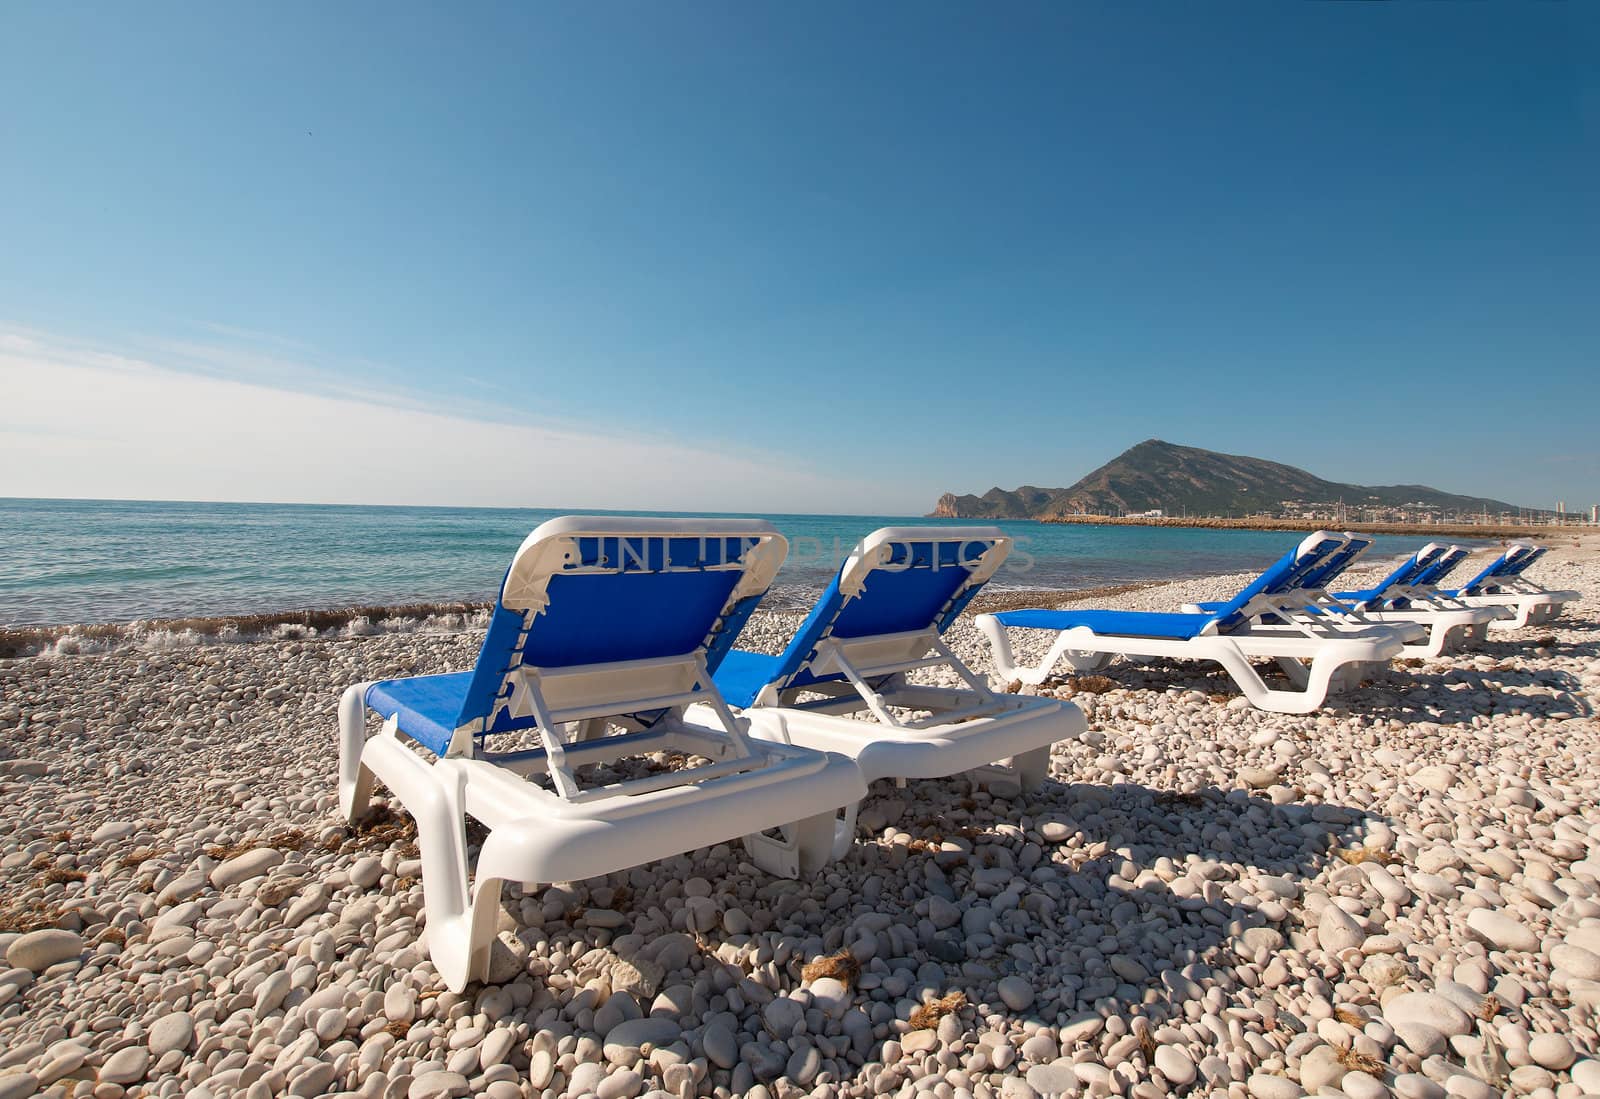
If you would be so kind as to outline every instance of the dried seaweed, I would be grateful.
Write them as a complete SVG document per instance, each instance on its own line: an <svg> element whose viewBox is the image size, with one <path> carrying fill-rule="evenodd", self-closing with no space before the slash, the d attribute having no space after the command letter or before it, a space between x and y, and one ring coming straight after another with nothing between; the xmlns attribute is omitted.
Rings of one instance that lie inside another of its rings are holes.
<svg viewBox="0 0 1600 1099"><path fill-rule="evenodd" d="M1384 1074L1384 1064L1377 1059L1357 1051L1352 1047L1334 1046L1336 1058L1347 1070L1364 1073L1381 1079Z"/></svg>
<svg viewBox="0 0 1600 1099"><path fill-rule="evenodd" d="M38 901L30 901L0 908L0 933L18 932L23 933L54 927L61 914L59 911L48 908Z"/></svg>
<svg viewBox="0 0 1600 1099"><path fill-rule="evenodd" d="M839 981L847 987L851 987L860 973L860 965L847 948L833 954L818 958L805 964L801 973L803 981L810 982L823 978L832 978Z"/></svg>
<svg viewBox="0 0 1600 1099"><path fill-rule="evenodd" d="M1075 676L1066 680L1063 688L1069 695L1078 694L1086 694L1097 695L1116 689L1118 685L1116 681L1106 676L1092 674Z"/></svg>
<svg viewBox="0 0 1600 1099"><path fill-rule="evenodd" d="M958 990L923 1004L914 1009L909 1018L909 1023L912 1030L935 1029L941 1020L946 1016L959 1011L967 1005L967 998L964 992Z"/></svg>
<svg viewBox="0 0 1600 1099"><path fill-rule="evenodd" d="M1337 848L1333 853L1335 857L1348 864L1355 865L1369 862L1384 865L1391 865L1399 861L1398 856L1389 851L1365 847Z"/></svg>

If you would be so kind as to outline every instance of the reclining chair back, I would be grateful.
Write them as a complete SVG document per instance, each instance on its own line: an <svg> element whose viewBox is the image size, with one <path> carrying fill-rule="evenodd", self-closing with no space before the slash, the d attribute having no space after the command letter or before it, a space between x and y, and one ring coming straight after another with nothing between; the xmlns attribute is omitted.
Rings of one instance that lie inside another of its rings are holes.
<svg viewBox="0 0 1600 1099"><path fill-rule="evenodd" d="M1225 633L1248 626L1253 611L1264 601L1270 601L1307 586L1307 579L1319 576L1328 562L1347 546L1352 536L1328 531L1317 531L1308 536L1233 597L1212 611L1212 618L1203 631L1208 634Z"/></svg>
<svg viewBox="0 0 1600 1099"><path fill-rule="evenodd" d="M908 527L878 529L855 547L780 657L771 681L781 690L844 679L842 673L812 668L827 642L864 642L868 639L883 639L886 650L904 650L911 661L927 652L929 639L944 632L1001 565L1013 542L995 527Z"/></svg>
<svg viewBox="0 0 1600 1099"><path fill-rule="evenodd" d="M542 707L551 721L578 720L592 712L649 714L680 703L684 695L712 689L708 670L726 652L774 578L787 552L787 542L769 523L754 520L656 519L571 516L548 521L527 536L508 569L450 743L426 745L439 754L471 754L473 741L488 734L533 728L539 722L534 710ZM540 706L530 706L529 682L536 682Z"/></svg>
<svg viewBox="0 0 1600 1099"><path fill-rule="evenodd" d="M1301 582L1300 587L1312 590L1325 590L1358 559L1372 547L1374 541L1372 537L1352 532L1344 532L1345 545L1327 557L1320 567L1311 570Z"/></svg>
<svg viewBox="0 0 1600 1099"><path fill-rule="evenodd" d="M1548 547L1513 541L1505 551L1464 586L1458 594L1475 595L1495 592L1500 587L1499 582L1521 576L1526 569L1548 551Z"/></svg>

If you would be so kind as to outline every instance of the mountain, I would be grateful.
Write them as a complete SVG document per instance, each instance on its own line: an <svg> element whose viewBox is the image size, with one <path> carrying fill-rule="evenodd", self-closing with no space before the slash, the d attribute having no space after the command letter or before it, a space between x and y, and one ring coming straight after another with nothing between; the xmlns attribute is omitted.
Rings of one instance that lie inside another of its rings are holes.
<svg viewBox="0 0 1600 1099"><path fill-rule="evenodd" d="M1513 505L1490 499L1449 494L1423 485L1363 486L1328 481L1295 467L1252 457L1225 454L1151 439L1137 444L1067 488L1055 489L1025 486L1009 492L996 487L980 496L944 494L931 516L965 518L1046 518L1075 514L1111 515L1160 509L1168 515L1213 516L1280 512L1317 504L1343 504L1348 507L1421 508L1450 512L1499 514L1519 510Z"/></svg>

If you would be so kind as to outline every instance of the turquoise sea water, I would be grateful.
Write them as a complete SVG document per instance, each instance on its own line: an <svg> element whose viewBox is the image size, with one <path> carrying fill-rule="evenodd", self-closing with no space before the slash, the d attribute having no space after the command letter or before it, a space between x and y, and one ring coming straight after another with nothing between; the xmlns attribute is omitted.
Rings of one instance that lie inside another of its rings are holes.
<svg viewBox="0 0 1600 1099"><path fill-rule="evenodd" d="M242 614L313 608L491 599L514 550L535 525L562 512L549 510L0 499L0 626L129 621L140 618ZM1016 550L992 587L1069 589L1260 568L1296 543L1293 533L1111 526L1055 525L1019 521L997 523L1018 540ZM799 605L824 584L855 540L881 525L951 523L903 516L822 516L766 515L791 541L790 555L771 598L777 603ZM1409 554L1420 541L1415 538L1379 538L1373 554Z"/></svg>

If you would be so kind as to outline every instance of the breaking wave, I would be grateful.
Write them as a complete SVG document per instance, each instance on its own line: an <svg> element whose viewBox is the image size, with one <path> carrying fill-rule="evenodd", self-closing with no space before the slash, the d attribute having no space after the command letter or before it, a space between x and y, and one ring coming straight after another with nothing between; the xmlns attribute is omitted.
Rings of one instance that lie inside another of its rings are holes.
<svg viewBox="0 0 1600 1099"><path fill-rule="evenodd" d="M489 603L443 602L355 606L333 609L218 616L148 619L119 623L0 628L0 658L97 654L132 648L159 651L199 645L311 639L344 639L394 633L447 633L488 627Z"/></svg>

